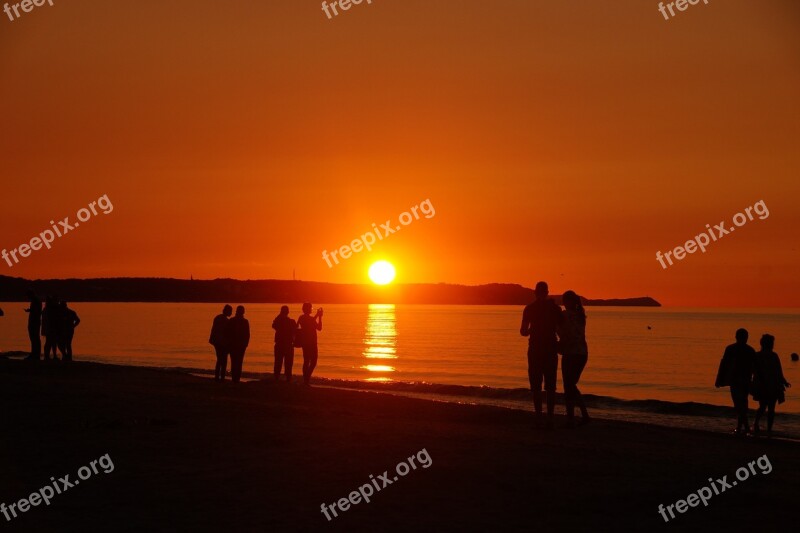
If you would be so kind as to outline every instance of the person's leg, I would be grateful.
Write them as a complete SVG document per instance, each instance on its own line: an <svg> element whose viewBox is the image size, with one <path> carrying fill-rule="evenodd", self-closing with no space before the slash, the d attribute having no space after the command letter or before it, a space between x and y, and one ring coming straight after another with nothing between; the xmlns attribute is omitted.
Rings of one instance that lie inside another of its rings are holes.
<svg viewBox="0 0 800 533"><path fill-rule="evenodd" d="M541 393L543 378L543 371L541 361L541 357L534 351L532 346L529 346L528 355L528 365L529 381L533 397L535 413L538 421L541 416L542 406L542 397Z"/></svg>
<svg viewBox="0 0 800 533"><path fill-rule="evenodd" d="M566 408L566 412L568 420L568 424L572 423L574 416L574 398L575 384L576 382L574 368L575 365L574 356L570 354L564 354L562 358L562 365L561 369L562 375L562 379L564 390L564 396Z"/></svg>
<svg viewBox="0 0 800 533"><path fill-rule="evenodd" d="M284 356L284 364L286 379L287 383L292 381L292 372L294 353L294 347L290 345L286 347L286 352Z"/></svg>
<svg viewBox="0 0 800 533"><path fill-rule="evenodd" d="M28 329L29 337L31 344L31 351L30 356L32 359L39 360L41 356L42 347L41 342L41 338L39 332L39 327L37 327Z"/></svg>
<svg viewBox="0 0 800 533"><path fill-rule="evenodd" d="M546 355L545 363L546 365L544 377L547 402L548 427L552 427L553 425L555 401L558 369L558 357L557 352L553 351Z"/></svg>
<svg viewBox="0 0 800 533"><path fill-rule="evenodd" d="M276 343L274 346L274 366L273 368L274 380L277 381L280 375L283 364L284 355L283 354L283 348Z"/></svg>
<svg viewBox="0 0 800 533"><path fill-rule="evenodd" d="M308 376L309 380L311 379L313 372L317 364L318 358L318 345L313 345L310 356Z"/></svg>
<svg viewBox="0 0 800 533"><path fill-rule="evenodd" d="M741 427L741 422L740 399L740 395L738 390L735 385L730 385L730 393L734 408L737 418L737 424L736 431L739 431Z"/></svg>
<svg viewBox="0 0 800 533"><path fill-rule="evenodd" d="M303 379L305 384L309 383L310 376L309 375L308 369L310 365L310 348L306 346L302 346L303 358Z"/></svg>
<svg viewBox="0 0 800 533"><path fill-rule="evenodd" d="M62 341L60 334L55 334L53 340L52 347L53 353L53 357L55 360L59 359L58 356L60 350L63 358L63 351L61 351Z"/></svg>
<svg viewBox="0 0 800 533"><path fill-rule="evenodd" d="M743 426L746 432L750 433L749 418L748 414L749 408L749 383L742 386L740 393L741 395L741 414Z"/></svg>
<svg viewBox="0 0 800 533"><path fill-rule="evenodd" d="M67 361L72 361L72 343L74 336L74 332L72 332L67 335L65 342L66 353L65 356Z"/></svg>
<svg viewBox="0 0 800 533"><path fill-rule="evenodd" d="M747 399L748 393L747 388L735 384L730 387L732 397L737 415L737 431L749 431L749 424L747 418Z"/></svg>
<svg viewBox="0 0 800 533"><path fill-rule="evenodd" d="M44 351L44 360L46 361L50 359L51 344L52 344L50 336L45 336Z"/></svg>
<svg viewBox="0 0 800 533"><path fill-rule="evenodd" d="M767 406L766 402L762 400L759 400L759 406L756 413L755 417L754 426L754 431L760 431L759 422L765 411Z"/></svg>
<svg viewBox="0 0 800 533"><path fill-rule="evenodd" d="M223 376L222 369L222 355L223 351L220 347L215 345L215 355L216 359L215 368L214 379L219 382Z"/></svg>
<svg viewBox="0 0 800 533"><path fill-rule="evenodd" d="M237 349L231 351L231 378L234 383L238 383L240 379L240 351Z"/></svg>
<svg viewBox="0 0 800 533"><path fill-rule="evenodd" d="M574 369L574 387L573 392L574 396L573 398L575 403L580 408L582 419L584 423L589 421L589 415L581 393L577 385L588 361L588 354L581 354L577 359Z"/></svg>
<svg viewBox="0 0 800 533"><path fill-rule="evenodd" d="M768 434L771 434L773 425L777 400L773 399L768 403L767 418L767 428Z"/></svg>

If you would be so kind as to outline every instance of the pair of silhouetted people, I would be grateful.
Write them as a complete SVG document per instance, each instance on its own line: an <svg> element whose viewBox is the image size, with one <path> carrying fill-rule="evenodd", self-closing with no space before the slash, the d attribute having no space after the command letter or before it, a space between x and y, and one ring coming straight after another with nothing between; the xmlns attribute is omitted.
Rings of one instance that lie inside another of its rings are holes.
<svg viewBox="0 0 800 533"><path fill-rule="evenodd" d="M289 306L283 305L278 316L273 320L272 327L275 331L274 340L274 378L277 382L281 373L282 367L285 368L286 381L291 383L294 357L294 343L297 324L295 320L289 317Z"/></svg>
<svg viewBox="0 0 800 533"><path fill-rule="evenodd" d="M757 352L747 344L749 333L741 327L736 333L736 343L727 346L721 361L715 383L716 387L729 386L737 418L737 426L733 434L745 435L750 432L748 417L748 397L751 393L759 404L754 423L754 432L759 435L761 418L767 411L767 433L771 436L776 403L783 403L785 399L785 388L790 387L783 374L779 356L773 351L775 339L773 335L765 334L760 339L761 350Z"/></svg>
<svg viewBox="0 0 800 533"><path fill-rule="evenodd" d="M303 380L305 385L309 386L312 375L318 360L317 331L322 330L322 321L323 311L320 307L314 316L311 315L312 303L305 302L302 307L303 314L299 317L297 323L289 317L289 307L285 305L281 307L280 313L273 322L272 326L275 331L275 352L274 379L278 380L283 364L287 382L291 382L295 346L303 349Z"/></svg>
<svg viewBox="0 0 800 533"><path fill-rule="evenodd" d="M244 306L237 306L235 315L231 318L232 306L225 305L221 314L216 316L213 322L209 342L214 346L217 359L215 369L215 380L224 382L227 369L227 359L230 354L231 366L231 378L234 383L238 383L241 378L244 356L250 340L250 332L249 321L244 318L245 310Z"/></svg>
<svg viewBox="0 0 800 533"><path fill-rule="evenodd" d="M44 354L44 359L49 361L51 352L54 360L58 360L57 351L60 351L64 361L70 362L73 356L72 345L75 329L80 323L80 319L75 311L69 307L67 302L51 296L46 297L46 304L43 310L41 301L31 289L27 292L30 303L29 308L25 309L28 314L28 332L31 343L31 352L28 359L39 361L41 354L41 343L40 334L45 337Z"/></svg>
<svg viewBox="0 0 800 533"><path fill-rule="evenodd" d="M559 351L565 356L562 362L562 377L564 384L568 421L570 428L574 423L574 406L578 405L582 414L582 424L590 420L577 384L588 359L588 349L585 338L586 316L578 296L572 291L565 292L563 299L566 309L563 314L560 308L549 296L549 289L546 282L540 281L535 286L535 301L524 308L520 332L521 336L529 336L529 347L527 352L529 381L533 395L536 418L536 427L542 427L542 384L544 384L547 402L547 415L546 428L553 428L553 424Z"/></svg>

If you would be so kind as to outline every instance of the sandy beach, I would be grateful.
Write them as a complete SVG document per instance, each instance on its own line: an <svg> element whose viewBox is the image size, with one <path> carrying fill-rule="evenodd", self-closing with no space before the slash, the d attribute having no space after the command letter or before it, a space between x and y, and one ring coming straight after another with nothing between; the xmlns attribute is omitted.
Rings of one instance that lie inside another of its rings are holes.
<svg viewBox="0 0 800 533"><path fill-rule="evenodd" d="M9 521L0 516L6 531L207 531L218 530L257 531L394 531L649 530L663 527L681 530L768 528L794 524L800 460L798 443L736 438L721 434L601 420L577 429L534 430L529 412L419 400L376 393L253 381L234 386L180 372L88 363L30 364L15 358L0 358L4 471L0 502L12 504L68 473L73 481L81 467L108 453L115 468L108 474L102 470L77 485ZM768 474L759 470L736 485L664 523L657 506L672 504L709 485L708 477L736 480L735 471L766 454L772 469ZM377 478L387 470L391 484L328 521L320 510ZM431 462L394 481L396 465L425 449Z"/></svg>

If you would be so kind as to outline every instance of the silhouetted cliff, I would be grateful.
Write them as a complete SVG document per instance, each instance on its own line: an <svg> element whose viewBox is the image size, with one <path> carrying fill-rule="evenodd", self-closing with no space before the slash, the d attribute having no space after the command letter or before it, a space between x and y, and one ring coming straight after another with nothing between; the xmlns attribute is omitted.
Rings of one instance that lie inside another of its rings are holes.
<svg viewBox="0 0 800 533"><path fill-rule="evenodd" d="M495 304L524 305L534 300L533 290L516 284L492 284L473 286L446 284L395 284L383 287L373 285L345 284L284 280L240 280L226 279L204 280L187 280L160 278L105 278L93 279L31 280L0 276L0 301L24 301L26 290L31 287L41 296L50 294L74 302L177 302L292 303L311 301L315 303L401 303L424 304ZM606 300L584 300L585 305L646 306L656 307L661 305L650 297Z"/></svg>

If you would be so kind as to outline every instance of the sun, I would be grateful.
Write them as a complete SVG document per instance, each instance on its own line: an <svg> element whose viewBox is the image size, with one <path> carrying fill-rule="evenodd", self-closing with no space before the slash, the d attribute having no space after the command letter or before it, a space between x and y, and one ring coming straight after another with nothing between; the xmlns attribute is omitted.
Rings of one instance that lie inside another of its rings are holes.
<svg viewBox="0 0 800 533"><path fill-rule="evenodd" d="M375 284L384 285L390 283L395 277L395 269L391 263L382 260L374 263L370 266L368 274L370 278Z"/></svg>

